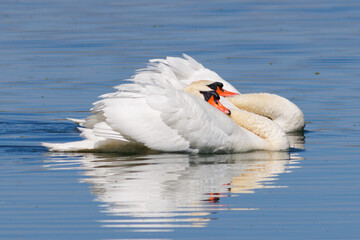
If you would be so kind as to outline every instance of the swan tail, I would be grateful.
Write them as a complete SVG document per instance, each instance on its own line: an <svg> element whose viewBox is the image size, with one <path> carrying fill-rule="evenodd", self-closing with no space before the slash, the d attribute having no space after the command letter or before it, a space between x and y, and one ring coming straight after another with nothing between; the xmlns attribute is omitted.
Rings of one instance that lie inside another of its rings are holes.
<svg viewBox="0 0 360 240"><path fill-rule="evenodd" d="M89 151L94 149L94 143L90 141L86 140L82 140L84 141L69 142L65 143L42 143L42 146L46 147L50 150L48 151L59 152L72 152L85 151Z"/></svg>
<svg viewBox="0 0 360 240"><path fill-rule="evenodd" d="M66 119L75 123L81 126L85 123L85 119L80 119L70 118L66 118Z"/></svg>
<svg viewBox="0 0 360 240"><path fill-rule="evenodd" d="M112 152L116 152L124 154L148 153L157 152L142 145L135 143L123 141L107 139L107 140L102 141L95 143L91 141L87 140L78 141L65 143L42 143L42 146L46 147L52 152L99 152L97 153L105 152L107 153Z"/></svg>

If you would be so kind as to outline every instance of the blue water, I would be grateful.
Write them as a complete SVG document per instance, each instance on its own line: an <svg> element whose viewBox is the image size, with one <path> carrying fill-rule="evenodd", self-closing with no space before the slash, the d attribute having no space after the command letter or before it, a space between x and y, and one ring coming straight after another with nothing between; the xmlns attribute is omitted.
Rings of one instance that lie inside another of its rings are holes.
<svg viewBox="0 0 360 240"><path fill-rule="evenodd" d="M0 239L291 239L360 239L360 103L360 16L360 3L356 1L236 1L110 1L90 0L85 1L55 0L10 1L2 0L0 6ZM75 125L65 118L82 118L89 115L88 111L99 95L112 91L112 87L133 75L135 70L145 66L148 59L179 55L187 53L237 87L241 93L266 92L278 94L291 100L303 110L307 123L304 135L297 136L298 149L293 149L289 154L258 152L249 154L209 155L164 154L154 155L124 156L109 154L80 154L49 153L40 142L66 142L80 139Z"/></svg>

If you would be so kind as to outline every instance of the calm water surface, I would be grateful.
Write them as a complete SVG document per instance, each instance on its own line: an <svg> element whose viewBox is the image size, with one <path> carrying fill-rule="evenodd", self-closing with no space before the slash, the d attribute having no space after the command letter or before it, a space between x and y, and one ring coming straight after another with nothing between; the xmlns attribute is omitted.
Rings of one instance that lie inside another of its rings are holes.
<svg viewBox="0 0 360 240"><path fill-rule="evenodd" d="M356 1L264 1L111 1L89 0L85 1L55 0L10 1L2 0L0 6L0 239L291 239L360 239L360 69L360 3ZM148 59L179 55L187 53L232 83L243 93L258 92L275 93L292 100L303 110L307 121L305 135L294 136L297 146L288 153L257 152L245 154L215 155L197 155L171 154L124 156L108 154L80 154L50 153L40 146L40 142L66 142L80 139L75 125L67 121L66 117L81 118L86 116L97 96L111 91L113 86L130 77L136 69L144 67Z"/></svg>

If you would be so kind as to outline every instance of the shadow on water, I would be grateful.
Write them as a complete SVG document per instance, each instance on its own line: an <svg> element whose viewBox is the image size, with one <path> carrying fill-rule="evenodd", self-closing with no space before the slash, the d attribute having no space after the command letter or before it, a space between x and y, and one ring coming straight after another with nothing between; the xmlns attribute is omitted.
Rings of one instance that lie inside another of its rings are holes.
<svg viewBox="0 0 360 240"><path fill-rule="evenodd" d="M276 179L280 174L291 172L290 168L296 168L297 161L302 159L297 153L256 151L251 153L235 154L192 155L184 154L161 154L126 156L120 156L113 154L99 154L87 153L83 154L67 153L50 153L44 164L45 169L56 171L76 169L83 170L79 182L90 184L91 192L107 218L99 220L101 227L120 229L124 231L139 232L168 232L180 227L206 227L210 221L216 219L214 214L220 211L253 211L258 210L257 206L234 206L222 202L225 198L254 193L257 189L287 187L276 185ZM299 147L303 138L296 138Z"/></svg>

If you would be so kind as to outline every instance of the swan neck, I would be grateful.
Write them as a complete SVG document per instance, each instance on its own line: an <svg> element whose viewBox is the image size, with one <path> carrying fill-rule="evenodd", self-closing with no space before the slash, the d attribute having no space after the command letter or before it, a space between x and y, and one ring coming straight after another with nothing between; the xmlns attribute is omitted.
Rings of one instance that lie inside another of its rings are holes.
<svg viewBox="0 0 360 240"><path fill-rule="evenodd" d="M289 142L287 137L285 133L278 125L267 118L244 110L238 109L232 109L232 114L230 116L235 123L256 135L265 141L267 146L264 148L267 150L287 150L289 147Z"/></svg>
<svg viewBox="0 0 360 240"><path fill-rule="evenodd" d="M278 124L286 133L291 132L300 131L304 129L305 123L304 116L301 110L293 103L285 98L279 96L274 94L262 93L258 93L254 94L241 94L236 96L225 98L230 102L238 108L269 118Z"/></svg>

